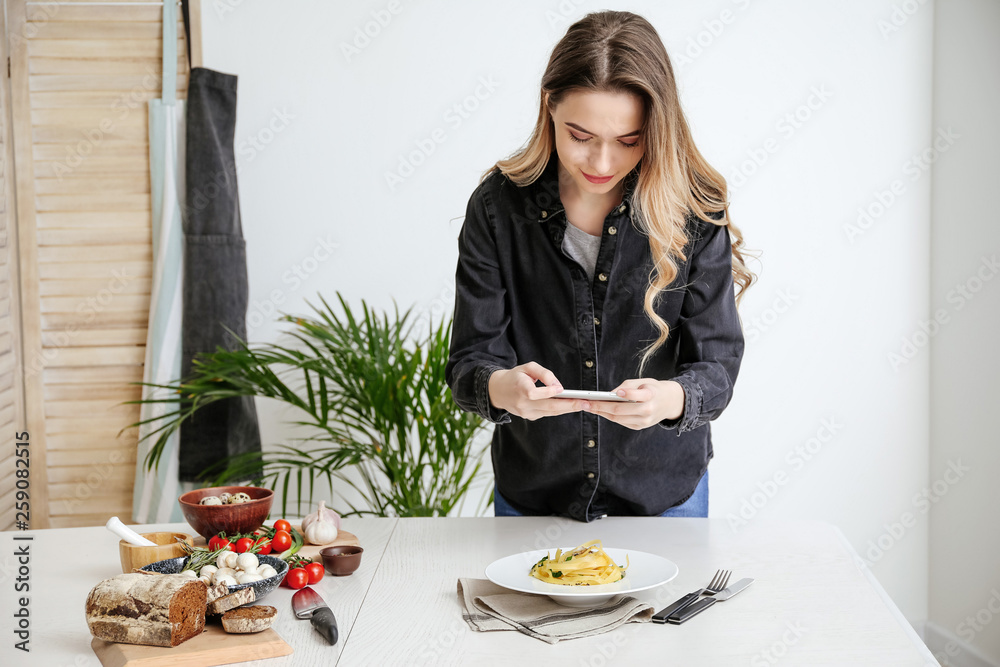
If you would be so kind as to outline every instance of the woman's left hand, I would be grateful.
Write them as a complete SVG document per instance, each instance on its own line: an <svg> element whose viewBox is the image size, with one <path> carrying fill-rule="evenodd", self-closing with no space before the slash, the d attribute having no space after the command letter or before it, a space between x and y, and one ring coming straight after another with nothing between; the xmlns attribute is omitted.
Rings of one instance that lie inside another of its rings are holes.
<svg viewBox="0 0 1000 667"><path fill-rule="evenodd" d="M650 378L626 380L614 391L618 395L635 402L584 401L583 410L603 417L611 421L635 430L643 429L656 424L665 419L676 419L683 413L685 396L683 386L672 380L658 380Z"/></svg>

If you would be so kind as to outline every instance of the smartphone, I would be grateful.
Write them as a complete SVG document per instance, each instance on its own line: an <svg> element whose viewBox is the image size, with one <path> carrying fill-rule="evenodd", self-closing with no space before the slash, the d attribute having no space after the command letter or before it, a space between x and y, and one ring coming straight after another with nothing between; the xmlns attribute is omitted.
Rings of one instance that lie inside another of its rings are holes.
<svg viewBox="0 0 1000 667"><path fill-rule="evenodd" d="M565 390L552 398L575 399L581 399L599 401L628 402L635 402L619 396L613 392L609 391L570 390Z"/></svg>

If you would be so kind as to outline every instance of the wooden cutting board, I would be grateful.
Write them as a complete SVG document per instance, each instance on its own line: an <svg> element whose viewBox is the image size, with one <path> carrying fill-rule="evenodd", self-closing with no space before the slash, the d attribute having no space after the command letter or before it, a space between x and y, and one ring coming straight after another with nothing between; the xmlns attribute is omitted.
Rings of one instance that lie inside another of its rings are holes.
<svg viewBox="0 0 1000 667"><path fill-rule="evenodd" d="M312 545L307 543L303 545L297 554L305 558L314 558L318 560L320 550L328 546L361 546L358 538L353 534L344 530L339 530L337 538L333 542L323 545ZM206 540L200 536L194 537L194 545L203 547L206 546ZM299 525L294 525L294 528L301 531ZM272 551L271 555L275 555Z"/></svg>
<svg viewBox="0 0 1000 667"><path fill-rule="evenodd" d="M231 634L226 632L218 622L210 622L203 633L186 641L175 647L150 646L107 642L96 638L92 640L92 648L104 667L211 667L237 662L277 657L292 654L294 650L272 629L250 634Z"/></svg>

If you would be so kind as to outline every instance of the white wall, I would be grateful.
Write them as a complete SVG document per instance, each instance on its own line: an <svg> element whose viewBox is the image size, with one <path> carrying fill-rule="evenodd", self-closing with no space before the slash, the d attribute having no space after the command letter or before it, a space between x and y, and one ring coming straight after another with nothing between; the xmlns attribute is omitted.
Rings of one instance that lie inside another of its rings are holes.
<svg viewBox="0 0 1000 667"><path fill-rule="evenodd" d="M749 342L734 401L714 426L711 515L741 521L818 516L839 525L910 620L927 618L928 518L912 498L928 485L929 357L925 346L895 366L890 359L928 316L930 177L910 160L932 142L931 95L932 8L916 5L911 17L886 0L830 3L698 1L664 3L649 1L615 4L646 16L657 28L674 60L686 112L701 150L733 182L732 215L752 248L763 250L759 281L741 307ZM238 152L243 220L249 256L252 340L270 340L278 330L266 322L255 326L275 290L287 312L305 312L304 299L340 290L355 302L362 297L380 309L397 303L450 313L457 235L469 196L482 170L526 141L537 108L539 79L552 47L571 22L606 5L586 2L496 2L401 2L399 12L349 61L340 48L390 3L243 3L204 3L205 66L240 75L237 141L268 140L253 156L246 147ZM446 138L403 184L390 190L384 175L438 127ZM338 247L298 286L288 273L307 260L325 238ZM261 405L265 441L278 442L289 433L274 407ZM477 108L459 123L449 123L448 110L465 99ZM874 219L858 224L858 208L874 209ZM811 447L808 461L794 450Z"/></svg>
<svg viewBox="0 0 1000 667"><path fill-rule="evenodd" d="M994 513L1000 502L1000 449L996 432L996 411L1000 400L997 379L1000 369L996 332L1000 327L1000 215L990 202L1000 179L1000 129L997 122L1000 105L1000 3L988 0L965 0L935 3L934 124L951 127L962 137L935 167L933 180L931 292L931 309L942 312L939 329L931 343L931 478L943 492L931 512L929 646L953 664L966 665L978 653L1000 665L1000 529ZM960 462L964 472L945 479L945 470Z"/></svg>

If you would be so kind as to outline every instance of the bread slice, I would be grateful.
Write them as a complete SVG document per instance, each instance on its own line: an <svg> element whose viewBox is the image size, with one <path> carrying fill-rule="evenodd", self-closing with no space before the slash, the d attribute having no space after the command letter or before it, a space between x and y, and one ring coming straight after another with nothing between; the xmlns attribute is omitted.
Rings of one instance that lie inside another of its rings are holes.
<svg viewBox="0 0 1000 667"><path fill-rule="evenodd" d="M128 573L106 579L97 584L88 594L85 611L87 623L92 635L105 641L112 642L173 647L204 631L207 599L207 588L204 582L188 577L158 576Z"/></svg>
<svg viewBox="0 0 1000 667"><path fill-rule="evenodd" d="M254 606L236 608L226 612L222 617L222 625L226 632L239 634L260 632L269 628L275 620L277 612L276 608L270 606L258 605Z"/></svg>
<svg viewBox="0 0 1000 667"><path fill-rule="evenodd" d="M250 586L236 591L230 594L218 598L208 605L207 612L212 615L218 615L235 608L255 601L256 597L254 589Z"/></svg>
<svg viewBox="0 0 1000 667"><path fill-rule="evenodd" d="M228 585L224 583L220 583L208 587L207 594L207 604L211 604L220 598L229 594L229 590Z"/></svg>

